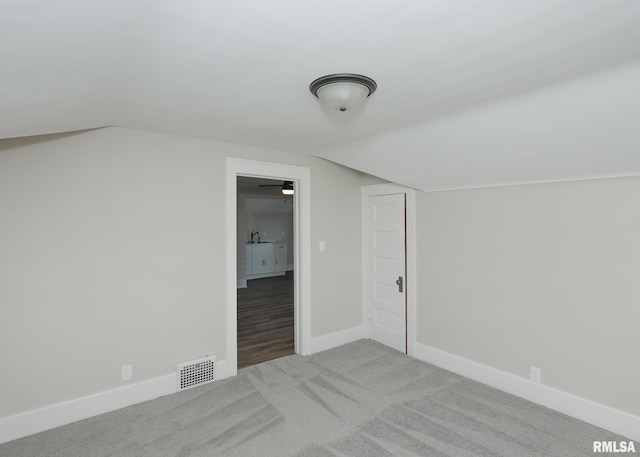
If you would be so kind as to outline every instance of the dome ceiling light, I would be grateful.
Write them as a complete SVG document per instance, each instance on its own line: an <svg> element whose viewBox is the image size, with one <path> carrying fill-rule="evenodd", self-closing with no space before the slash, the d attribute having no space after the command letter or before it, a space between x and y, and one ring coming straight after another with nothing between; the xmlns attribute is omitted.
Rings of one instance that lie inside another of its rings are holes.
<svg viewBox="0 0 640 457"><path fill-rule="evenodd" d="M362 75L346 73L340 73L323 76L315 80L310 84L309 89L314 96L331 109L338 110L343 112L354 108L362 104L377 88L376 82L372 79Z"/></svg>

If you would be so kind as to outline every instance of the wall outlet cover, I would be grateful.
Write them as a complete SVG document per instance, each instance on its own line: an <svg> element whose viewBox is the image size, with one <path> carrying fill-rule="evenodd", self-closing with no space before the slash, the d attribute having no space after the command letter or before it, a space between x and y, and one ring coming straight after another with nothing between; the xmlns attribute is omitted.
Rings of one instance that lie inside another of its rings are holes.
<svg viewBox="0 0 640 457"><path fill-rule="evenodd" d="M537 367L531 366L530 369L530 380L535 383L540 384L541 382L541 369Z"/></svg>
<svg viewBox="0 0 640 457"><path fill-rule="evenodd" d="M121 377L122 381L126 381L131 380L133 376L132 365L126 365L121 367Z"/></svg>

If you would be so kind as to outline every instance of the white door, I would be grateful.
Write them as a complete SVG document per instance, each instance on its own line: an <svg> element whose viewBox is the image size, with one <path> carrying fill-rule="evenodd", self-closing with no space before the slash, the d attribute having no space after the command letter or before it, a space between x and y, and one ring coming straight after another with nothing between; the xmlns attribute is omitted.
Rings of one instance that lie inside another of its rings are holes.
<svg viewBox="0 0 640 457"><path fill-rule="evenodd" d="M406 353L406 280L405 204L405 194L391 194L393 195L372 196L368 197L367 240L367 260L370 338L398 350Z"/></svg>

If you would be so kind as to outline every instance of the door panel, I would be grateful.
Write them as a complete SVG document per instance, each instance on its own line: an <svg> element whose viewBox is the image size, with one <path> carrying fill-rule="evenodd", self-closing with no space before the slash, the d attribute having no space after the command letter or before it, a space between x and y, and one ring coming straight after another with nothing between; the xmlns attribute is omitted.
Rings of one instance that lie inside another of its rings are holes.
<svg viewBox="0 0 640 457"><path fill-rule="evenodd" d="M368 199L367 255L370 338L400 351L406 352L406 296L404 284L406 275L405 270L405 194L392 194L394 195L373 196Z"/></svg>

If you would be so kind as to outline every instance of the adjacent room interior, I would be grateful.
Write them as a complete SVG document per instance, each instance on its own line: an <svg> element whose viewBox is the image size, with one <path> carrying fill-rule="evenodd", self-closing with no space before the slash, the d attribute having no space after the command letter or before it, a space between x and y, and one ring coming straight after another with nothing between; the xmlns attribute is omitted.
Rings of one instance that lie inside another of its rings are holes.
<svg viewBox="0 0 640 457"><path fill-rule="evenodd" d="M294 336L294 226L293 213L294 185L289 181L244 177L238 177L237 208L238 256L237 336L238 342L238 369L295 353Z"/></svg>
<svg viewBox="0 0 640 457"><path fill-rule="evenodd" d="M233 437L233 452L243 453L279 431L288 454L349 456L354 442L414 454L398 429L447 456L456 442L469 454L476 443L497 455L508 455L516 446L545 456L592 452L593 443L640 441L640 331L640 134L640 3L634 0L535 2L456 1L336 2L178 2L34 0L3 5L0 52L0 355L6 375L0 377L0 455L70 455L102 437L119 441L119 435L100 434L99 422L111 418L116 429L134 416L159 426L129 450L151 452L177 425L159 411L180 411L185 423L209 420L197 400L222 416L214 429L180 428L179 441L197 429L197 444L163 448L192 456ZM554 430L571 430L574 447L559 452ZM305 419L313 420L326 435L306 435ZM428 422L439 431L432 435L410 428ZM521 436L547 436L547 447ZM300 404L315 412L306 418Z"/></svg>

